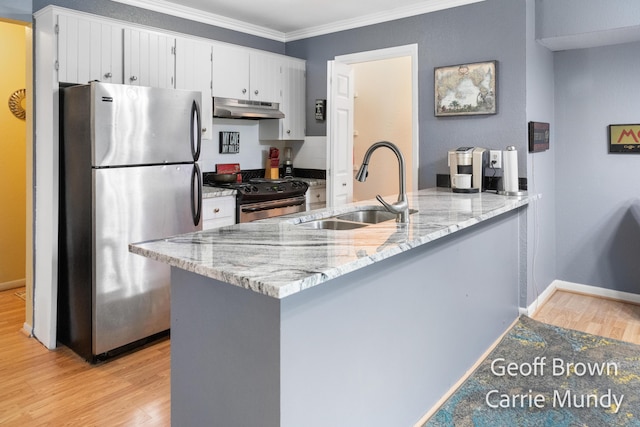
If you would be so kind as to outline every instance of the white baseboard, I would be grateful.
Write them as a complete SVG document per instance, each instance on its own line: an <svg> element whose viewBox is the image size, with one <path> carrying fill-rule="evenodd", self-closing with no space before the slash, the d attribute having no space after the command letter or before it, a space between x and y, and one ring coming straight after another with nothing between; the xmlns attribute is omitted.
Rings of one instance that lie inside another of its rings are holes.
<svg viewBox="0 0 640 427"><path fill-rule="evenodd" d="M556 289L558 289L556 281L554 281L526 308L520 307L520 314L530 316L540 307L541 307L544 302L554 293Z"/></svg>
<svg viewBox="0 0 640 427"><path fill-rule="evenodd" d="M21 280L17 280L6 282L0 283L0 291L3 291L11 289L25 287L26 283L25 279L19 279Z"/></svg>
<svg viewBox="0 0 640 427"><path fill-rule="evenodd" d="M557 289L576 292L596 296L618 300L631 303L640 304L640 294L618 291L600 287L581 284L558 280L555 280L552 284L556 284Z"/></svg>
<svg viewBox="0 0 640 427"><path fill-rule="evenodd" d="M23 327L22 332L26 335L30 337L32 336L33 327L28 323L26 321L23 325Z"/></svg>
<svg viewBox="0 0 640 427"><path fill-rule="evenodd" d="M600 287L582 284L559 280L554 280L527 308L520 308L520 314L529 315L533 314L556 290L561 290L580 293L593 296L612 299L636 304L640 304L640 294L618 291Z"/></svg>

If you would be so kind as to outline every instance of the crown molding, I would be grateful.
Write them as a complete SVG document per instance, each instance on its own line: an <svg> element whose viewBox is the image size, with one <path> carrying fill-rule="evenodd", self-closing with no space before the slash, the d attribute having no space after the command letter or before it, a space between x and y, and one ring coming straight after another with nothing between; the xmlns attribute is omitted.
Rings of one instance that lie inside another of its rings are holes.
<svg viewBox="0 0 640 427"><path fill-rule="evenodd" d="M481 2L486 0L435 0L372 14L368 14L357 18L341 20L332 23L286 33L211 13L162 0L112 0L120 3L187 19L244 33L282 42L293 41L376 24L469 4Z"/></svg>
<svg viewBox="0 0 640 427"><path fill-rule="evenodd" d="M329 24L286 33L285 38L286 42L307 38L348 30L414 16L484 1L486 0L435 0L427 3L426 2L372 14L364 15L360 17L338 21Z"/></svg>
<svg viewBox="0 0 640 427"><path fill-rule="evenodd" d="M180 5L163 0L112 0L120 3L153 11L215 26L282 42L286 42L286 37L285 33L249 23L196 9Z"/></svg>

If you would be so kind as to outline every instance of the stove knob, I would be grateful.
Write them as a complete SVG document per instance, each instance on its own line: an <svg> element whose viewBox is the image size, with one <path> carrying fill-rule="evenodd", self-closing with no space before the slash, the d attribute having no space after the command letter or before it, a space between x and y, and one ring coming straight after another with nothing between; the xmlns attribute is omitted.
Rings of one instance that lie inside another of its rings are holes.
<svg viewBox="0 0 640 427"><path fill-rule="evenodd" d="M254 186L251 187L251 191L256 192L260 191L259 190L258 187L254 185Z"/></svg>

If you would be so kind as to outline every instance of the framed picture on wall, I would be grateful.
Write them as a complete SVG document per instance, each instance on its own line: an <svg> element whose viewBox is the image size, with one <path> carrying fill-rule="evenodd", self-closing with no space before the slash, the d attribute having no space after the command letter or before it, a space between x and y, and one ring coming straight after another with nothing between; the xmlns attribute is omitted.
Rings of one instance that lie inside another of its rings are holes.
<svg viewBox="0 0 640 427"><path fill-rule="evenodd" d="M434 68L435 116L439 117L454 116L489 115L497 113L497 61L491 61L456 65Z"/></svg>
<svg viewBox="0 0 640 427"><path fill-rule="evenodd" d="M609 153L640 153L640 124L611 124L609 127Z"/></svg>

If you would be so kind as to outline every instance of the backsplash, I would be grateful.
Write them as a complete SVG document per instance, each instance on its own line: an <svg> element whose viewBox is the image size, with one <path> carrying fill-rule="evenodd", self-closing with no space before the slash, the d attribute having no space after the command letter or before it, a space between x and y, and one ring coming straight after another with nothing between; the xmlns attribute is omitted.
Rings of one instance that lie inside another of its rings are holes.
<svg viewBox="0 0 640 427"><path fill-rule="evenodd" d="M308 137L303 141L259 141L259 121L251 120L220 119L215 118L213 128L213 140L202 140L202 148L199 162L202 172L214 172L218 163L239 163L243 174L247 173L252 177L264 177L264 170L269 150L272 146L280 150L281 164L284 160L285 147L290 147L295 176L322 179L326 178L326 137ZM239 153L223 154L219 152L219 138L220 132L239 132Z"/></svg>

